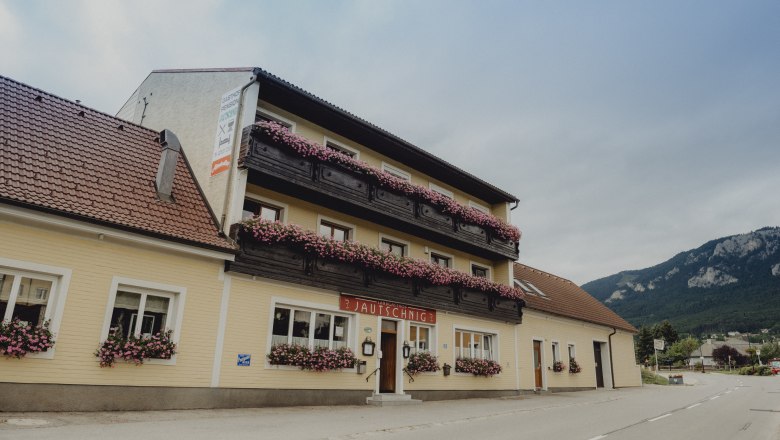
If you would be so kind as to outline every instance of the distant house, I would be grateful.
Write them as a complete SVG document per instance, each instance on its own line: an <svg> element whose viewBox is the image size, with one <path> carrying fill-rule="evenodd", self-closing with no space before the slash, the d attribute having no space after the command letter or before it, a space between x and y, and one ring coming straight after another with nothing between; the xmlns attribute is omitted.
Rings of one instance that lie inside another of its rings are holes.
<svg viewBox="0 0 780 440"><path fill-rule="evenodd" d="M724 341L716 341L712 339L708 339L696 350L692 353L689 359L689 365L695 365L701 361L704 365L708 367L716 366L717 364L713 358L713 351L717 348L727 345L736 349L741 354L748 356L747 350L750 346L749 342L745 339L733 337L729 337Z"/></svg>

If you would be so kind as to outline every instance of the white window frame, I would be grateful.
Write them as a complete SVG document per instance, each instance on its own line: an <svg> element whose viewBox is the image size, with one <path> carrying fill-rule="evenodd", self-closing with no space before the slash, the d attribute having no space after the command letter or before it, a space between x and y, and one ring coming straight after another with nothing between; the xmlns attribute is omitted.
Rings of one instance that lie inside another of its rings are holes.
<svg viewBox="0 0 780 440"><path fill-rule="evenodd" d="M280 222L287 225L287 220L289 208L289 205L254 193L246 192L244 199L250 199L250 200L266 204L281 209ZM243 208L242 210L242 216L243 214Z"/></svg>
<svg viewBox="0 0 780 440"><path fill-rule="evenodd" d="M289 129L291 133L296 133L296 123L292 120L267 109L258 106L255 112L265 116L271 119L276 119L280 121L290 125Z"/></svg>
<svg viewBox="0 0 780 440"><path fill-rule="evenodd" d="M437 338L437 324L426 323L415 321L409 321L407 327L406 337L410 337L411 333L411 327L415 326L419 328L424 327L429 329L429 338L430 338L428 342L429 348L427 351L433 355L438 355ZM419 332L418 330L417 338L419 339ZM412 347L413 350L417 349L416 347Z"/></svg>
<svg viewBox="0 0 780 440"><path fill-rule="evenodd" d="M353 224L342 221L334 218L319 214L317 218L316 229L317 234L320 235L320 227L323 221L342 227L349 230L347 241L355 241L357 234L357 227Z"/></svg>
<svg viewBox="0 0 780 440"><path fill-rule="evenodd" d="M384 240L391 241L401 245L405 246L405 257L410 257L411 244L409 241L400 239L396 237L385 234L379 234L379 238L378 243L379 249L382 250L382 245Z"/></svg>
<svg viewBox="0 0 780 440"><path fill-rule="evenodd" d="M172 342L179 346L187 288L185 287L123 277L113 277L106 308L103 326L100 337L100 342L105 341L109 334L114 307L117 294L120 291L165 297L169 298L169 311L166 329L173 331ZM144 359L145 363L164 365L176 365L176 354L169 359ZM145 304L145 297L143 297L137 314L143 316ZM136 337L140 336L140 326L136 324L134 332Z"/></svg>
<svg viewBox="0 0 780 440"><path fill-rule="evenodd" d="M478 262L471 260L473 261L470 261L469 269L469 273L473 275L473 267L475 266L486 269L487 275L487 279L492 281L493 279L493 267L488 265Z"/></svg>
<svg viewBox="0 0 780 440"><path fill-rule="evenodd" d="M339 307L325 304L298 300L285 297L277 297L275 296L271 298L271 304L269 308L267 340L264 354L267 355L270 351L273 342L273 326L275 309L278 307L311 311L313 313L326 313L349 318L347 342L346 346L351 349L357 359L359 360L357 348L358 337L357 332L358 318L357 314L343 311ZM265 360L264 365L264 369L289 370L299 370L299 367L286 365L271 365L264 355ZM356 367L343 369L340 372L356 372ZM313 345L313 332L311 332L310 341L310 349ZM294 312L291 312L291 324L293 320L292 318ZM291 336L291 332L287 339L289 340Z"/></svg>
<svg viewBox="0 0 780 440"><path fill-rule="evenodd" d="M492 350L493 358L492 360L500 364L500 333L495 329L490 329L467 326L454 325L452 333L453 350L452 361L454 366L458 355L458 350L456 338L458 332L478 333L484 336L492 336ZM459 373L466 375L472 375L468 373Z"/></svg>
<svg viewBox="0 0 780 440"><path fill-rule="evenodd" d="M432 260L433 254L436 254L450 259L450 264L449 268L454 270L455 266L455 259L454 255L434 249L429 249L427 250L428 256L428 262L433 263Z"/></svg>
<svg viewBox="0 0 780 440"><path fill-rule="evenodd" d="M327 136L324 136L323 145L326 148L328 143L332 144L339 148L350 152L354 154L353 159L360 159L360 151L341 142Z"/></svg>
<svg viewBox="0 0 780 440"><path fill-rule="evenodd" d="M491 209L487 206L479 203L472 200L468 200L468 205L472 208L476 209L486 214L491 214Z"/></svg>
<svg viewBox="0 0 780 440"><path fill-rule="evenodd" d="M53 347L44 352L28 354L25 358L38 359L53 359L55 354L58 336L72 272L71 269L6 258L0 258L0 268L3 272L15 276L10 292L6 315L12 312L18 293L18 287L23 276L52 281L49 297L44 315L44 320L49 320L49 329L54 336L55 343Z"/></svg>
<svg viewBox="0 0 780 440"><path fill-rule="evenodd" d="M576 344L575 344L571 342L567 342L567 350L569 358L569 364L572 358L576 360Z"/></svg>
<svg viewBox="0 0 780 440"><path fill-rule="evenodd" d="M408 172L386 162L382 161L381 166L382 171L386 172L396 177L411 183L411 174Z"/></svg>
<svg viewBox="0 0 780 440"><path fill-rule="evenodd" d="M554 363L557 361L561 361L560 352L560 346L559 341L555 340L554 339L551 343L552 351L552 362Z"/></svg>
<svg viewBox="0 0 780 440"><path fill-rule="evenodd" d="M436 184L432 182L429 182L429 189L450 198L454 200L454 193L451 191Z"/></svg>

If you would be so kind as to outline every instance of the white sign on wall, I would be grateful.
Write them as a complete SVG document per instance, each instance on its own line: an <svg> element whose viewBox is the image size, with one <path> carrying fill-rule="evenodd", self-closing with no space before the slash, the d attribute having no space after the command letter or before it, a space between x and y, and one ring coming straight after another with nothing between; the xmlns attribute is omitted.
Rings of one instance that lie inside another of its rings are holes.
<svg viewBox="0 0 780 440"><path fill-rule="evenodd" d="M224 171L229 169L232 163L232 149L234 142L235 127L237 123L238 113L241 95L241 88L237 88L224 94L220 101L220 110L218 121L211 166L211 176L214 176Z"/></svg>

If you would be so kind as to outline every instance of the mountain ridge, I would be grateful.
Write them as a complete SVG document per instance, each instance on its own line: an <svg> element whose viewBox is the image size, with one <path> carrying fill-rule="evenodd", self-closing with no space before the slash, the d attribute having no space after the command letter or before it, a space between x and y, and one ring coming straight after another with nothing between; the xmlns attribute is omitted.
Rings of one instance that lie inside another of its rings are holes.
<svg viewBox="0 0 780 440"><path fill-rule="evenodd" d="M746 233L713 239L696 248L678 253L666 261L644 269L624 271L583 284L582 288L636 326L653 324L668 318L680 331L695 333L736 330L741 331L753 331L763 328L774 328L780 332L780 227L769 226Z"/></svg>

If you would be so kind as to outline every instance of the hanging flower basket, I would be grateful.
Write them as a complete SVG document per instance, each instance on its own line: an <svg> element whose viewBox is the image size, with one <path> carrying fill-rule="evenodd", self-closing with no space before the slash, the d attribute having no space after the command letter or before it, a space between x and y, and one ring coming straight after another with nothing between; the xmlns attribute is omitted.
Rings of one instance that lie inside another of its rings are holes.
<svg viewBox="0 0 780 440"><path fill-rule="evenodd" d="M11 357L20 359L28 354L44 352L54 345L53 335L48 328L49 326L49 320L40 326L31 326L27 322L22 321L17 318L9 322L4 321L0 322L0 353L6 357Z"/></svg>
<svg viewBox="0 0 780 440"><path fill-rule="evenodd" d="M493 376L500 373L502 369L499 363L493 360L470 358L458 358L456 360L455 371L462 373L470 373L476 376L492 377Z"/></svg>
<svg viewBox="0 0 780 440"><path fill-rule="evenodd" d="M521 235L519 229L490 214L463 205L448 197L424 187L402 180L366 163L339 152L332 150L292 133L285 127L275 122L261 121L256 124L261 130L277 143L288 147L302 157L312 157L322 161L341 165L370 177L377 185L386 189L396 191L432 204L444 212L464 222L474 224L491 229L501 239L518 242Z"/></svg>
<svg viewBox="0 0 780 440"><path fill-rule="evenodd" d="M322 347L317 347L312 350L308 347L296 344L277 344L272 346L267 358L271 365L282 365L295 366L305 370L320 372L324 372L354 367L357 360L351 349L345 347L333 350Z"/></svg>
<svg viewBox="0 0 780 440"><path fill-rule="evenodd" d="M429 352L425 351L410 354L406 368L406 370L409 374L413 376L419 373L426 372L436 372L441 370L437 357Z"/></svg>
<svg viewBox="0 0 780 440"><path fill-rule="evenodd" d="M519 289L451 269L442 267L426 261L403 257L353 241L341 241L322 236L312 231L305 230L299 226L267 221L257 217L241 222L240 227L248 238L258 243L272 245L276 244L301 248L307 253L323 258L360 265L366 269L382 271L403 278L415 278L424 280L434 285L454 285L489 293L493 293L505 298L515 300L523 299L523 292Z"/></svg>
<svg viewBox="0 0 780 440"><path fill-rule="evenodd" d="M176 354L176 345L172 340L172 329L164 332L159 332L149 337L145 337L137 338L133 335L126 339L122 335L110 334L94 354L100 359L100 367L113 367L118 359L123 360L128 363L132 363L138 366L142 365L146 359L169 359Z"/></svg>
<svg viewBox="0 0 780 440"><path fill-rule="evenodd" d="M554 361L552 368L554 372L563 372L565 369L566 371L566 365L561 361L556 361L555 363Z"/></svg>
<svg viewBox="0 0 780 440"><path fill-rule="evenodd" d="M570 361L569 369L569 373L574 374L579 373L581 372L581 368L574 358L573 357Z"/></svg>

